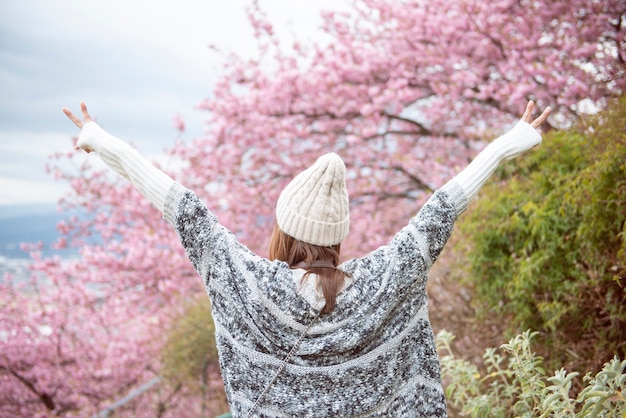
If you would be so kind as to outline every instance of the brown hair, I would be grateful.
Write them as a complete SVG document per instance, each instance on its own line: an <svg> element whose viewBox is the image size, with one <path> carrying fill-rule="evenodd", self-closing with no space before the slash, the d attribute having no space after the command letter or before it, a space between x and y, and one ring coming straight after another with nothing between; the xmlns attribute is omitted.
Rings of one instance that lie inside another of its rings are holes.
<svg viewBox="0 0 626 418"><path fill-rule="evenodd" d="M309 274L316 274L319 278L326 304L320 313L330 313L335 308L337 295L342 288L347 273L337 269L320 266L311 266L310 264L316 261L323 260L329 261L335 267L339 264L340 244L329 247L322 247L306 243L298 240L285 233L276 225L274 228L270 242L269 257L272 260L280 260L288 263L291 268L300 267L306 269L306 273L302 279L303 283Z"/></svg>

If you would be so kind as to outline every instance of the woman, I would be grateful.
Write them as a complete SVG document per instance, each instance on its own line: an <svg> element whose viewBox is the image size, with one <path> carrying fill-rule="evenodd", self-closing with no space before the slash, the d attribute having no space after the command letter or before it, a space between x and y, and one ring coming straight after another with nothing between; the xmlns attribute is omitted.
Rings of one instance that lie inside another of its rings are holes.
<svg viewBox="0 0 626 418"><path fill-rule="evenodd" d="M165 219L176 229L194 267L203 279L211 301L221 372L233 416L298 416L339 417L360 416L445 417L446 409L433 333L428 318L426 288L428 271L447 241L455 221L501 161L511 158L539 144L542 139L537 129L549 115L549 108L532 121L534 102L529 102L521 121L510 131L490 144L461 172L433 195L414 218L386 245L363 257L338 265L340 246L349 229L348 196L345 181L345 167L340 157L333 153L322 156L310 167L295 177L281 193L276 208L277 226L272 236L269 260L253 254L222 226L196 195L150 164L128 145L105 132L90 117L85 104L81 102L82 120L64 107L63 112L81 129L76 149L97 152L107 164L135 185L163 214Z"/></svg>

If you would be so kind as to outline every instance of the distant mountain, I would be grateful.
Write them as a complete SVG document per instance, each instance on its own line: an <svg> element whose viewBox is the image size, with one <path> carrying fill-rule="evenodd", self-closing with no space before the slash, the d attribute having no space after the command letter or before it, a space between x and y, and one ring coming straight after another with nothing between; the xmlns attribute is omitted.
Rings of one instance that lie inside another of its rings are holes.
<svg viewBox="0 0 626 418"><path fill-rule="evenodd" d="M46 204L34 205L14 205L0 206L0 220L17 217L31 215L39 215L57 213L56 205L52 204Z"/></svg>
<svg viewBox="0 0 626 418"><path fill-rule="evenodd" d="M54 242L58 238L59 234L55 227L60 220L70 217L68 213L58 213L55 206L0 206L0 255L10 258L28 258L28 255L20 249L20 244L24 242L36 242L41 241L47 246Z"/></svg>

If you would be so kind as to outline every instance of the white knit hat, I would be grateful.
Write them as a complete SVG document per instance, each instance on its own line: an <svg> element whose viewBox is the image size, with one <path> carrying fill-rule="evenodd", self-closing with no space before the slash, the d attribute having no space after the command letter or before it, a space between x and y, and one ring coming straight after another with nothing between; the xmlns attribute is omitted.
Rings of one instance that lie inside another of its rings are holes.
<svg viewBox="0 0 626 418"><path fill-rule="evenodd" d="M319 246L332 246L340 243L347 236L349 229L349 202L345 180L346 168L341 158L336 153L330 153L320 157L313 165L296 176L281 193L277 202L276 215L278 226L283 232L303 242Z"/></svg>

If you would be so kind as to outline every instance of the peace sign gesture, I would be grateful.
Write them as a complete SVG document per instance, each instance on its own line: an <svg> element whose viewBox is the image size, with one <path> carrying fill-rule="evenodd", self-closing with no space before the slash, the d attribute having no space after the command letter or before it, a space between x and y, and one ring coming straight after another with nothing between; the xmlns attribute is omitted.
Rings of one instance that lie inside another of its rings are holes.
<svg viewBox="0 0 626 418"><path fill-rule="evenodd" d="M540 116L533 120L532 119L532 114L535 108L534 102L531 99L528 103L524 113L521 120L528 123L536 129L539 129L540 125L546 120L551 111L551 107L547 107Z"/></svg>
<svg viewBox="0 0 626 418"><path fill-rule="evenodd" d="M81 130L85 124L94 120L89 114L85 103L81 101L80 105L82 113L83 118L82 120L73 114L67 107L63 107L62 110L69 119ZM86 146L81 147L77 144L75 147L77 150L82 148L88 153L92 151L92 149Z"/></svg>

